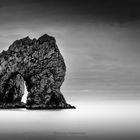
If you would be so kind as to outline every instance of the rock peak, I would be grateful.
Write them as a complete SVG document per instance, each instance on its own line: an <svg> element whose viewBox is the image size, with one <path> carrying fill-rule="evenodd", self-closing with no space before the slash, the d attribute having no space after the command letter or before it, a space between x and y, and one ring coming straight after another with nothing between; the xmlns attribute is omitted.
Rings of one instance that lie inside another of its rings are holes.
<svg viewBox="0 0 140 140"><path fill-rule="evenodd" d="M44 34L40 37L38 38L47 38L52 37L47 34Z"/></svg>
<svg viewBox="0 0 140 140"><path fill-rule="evenodd" d="M51 36L47 35L49 34L46 34L42 35L42 36L38 38L38 41L42 44L44 42L49 42L47 41L51 42L49 41L55 42L55 38Z"/></svg>
<svg viewBox="0 0 140 140"><path fill-rule="evenodd" d="M27 36L22 39L20 40L31 40L29 36Z"/></svg>

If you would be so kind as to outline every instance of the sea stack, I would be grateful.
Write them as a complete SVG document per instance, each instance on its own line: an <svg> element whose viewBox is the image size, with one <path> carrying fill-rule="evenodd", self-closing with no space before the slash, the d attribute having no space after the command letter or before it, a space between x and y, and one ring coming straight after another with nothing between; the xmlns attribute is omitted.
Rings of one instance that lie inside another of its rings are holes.
<svg viewBox="0 0 140 140"><path fill-rule="evenodd" d="M63 58L57 45L54 37L45 34L37 39L33 39L33 40L28 37L22 38L24 39L17 40L9 47L7 51L0 52L0 108L17 108L38 109L55 109L76 108L68 104L65 99L60 90L61 85L64 81L66 72L66 66ZM26 104L21 101L22 97L24 94L24 85L26 85L28 93L27 100Z"/></svg>

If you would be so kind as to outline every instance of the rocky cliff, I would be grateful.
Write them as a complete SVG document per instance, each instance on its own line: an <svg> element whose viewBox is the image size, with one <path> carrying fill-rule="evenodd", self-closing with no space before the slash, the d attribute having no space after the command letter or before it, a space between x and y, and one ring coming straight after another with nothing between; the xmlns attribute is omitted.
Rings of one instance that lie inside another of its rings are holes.
<svg viewBox="0 0 140 140"><path fill-rule="evenodd" d="M0 108L16 108L25 107L28 109L40 109L63 108L76 108L68 104L65 99L60 90L60 88L64 80L66 71L66 67L62 56L56 44L55 38L46 34L37 39L33 39L33 40L28 37L18 40L17 40L11 45L7 51L3 51L0 55ZM27 100L26 104L21 102L22 97L24 93L24 81L27 88L28 93Z"/></svg>

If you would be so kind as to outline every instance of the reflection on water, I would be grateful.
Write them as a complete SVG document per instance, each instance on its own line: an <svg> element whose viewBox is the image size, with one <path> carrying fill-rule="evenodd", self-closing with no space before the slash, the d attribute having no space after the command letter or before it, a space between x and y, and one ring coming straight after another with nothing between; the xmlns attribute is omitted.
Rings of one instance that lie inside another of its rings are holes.
<svg viewBox="0 0 140 140"><path fill-rule="evenodd" d="M113 135L118 134L116 135L133 134L140 134L140 101L138 100L133 101L131 100L127 101L123 100L119 101L118 100L114 101L109 101L102 101L84 102L86 103L80 102L76 102L70 103L77 107L77 109L57 110L36 110L38 111L32 110L21 109L11 110L0 110L0 123L2 127L0 127L0 133L1 133L0 137L5 136L8 134L15 134L18 138L18 134L22 134L21 137L25 137L24 134L30 134L28 136L26 135L26 139L31 139L31 137L35 139L33 134L38 134L44 135L45 133L44 140L47 136L60 138L61 136L66 137L82 137L83 139L88 136L105 135Z"/></svg>

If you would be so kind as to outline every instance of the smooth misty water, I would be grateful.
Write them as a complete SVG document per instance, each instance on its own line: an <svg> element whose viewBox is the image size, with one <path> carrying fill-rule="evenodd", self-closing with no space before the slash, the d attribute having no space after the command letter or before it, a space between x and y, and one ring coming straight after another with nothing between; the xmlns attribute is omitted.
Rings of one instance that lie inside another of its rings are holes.
<svg viewBox="0 0 140 140"><path fill-rule="evenodd" d="M36 110L38 111L32 110L21 109L5 110L0 110L0 140L14 139L14 140L18 139L23 140L21 139L27 140L32 139L36 140L49 139L79 139L86 139L95 136L119 135L128 135L132 134L133 135L140 134L140 100L103 100L102 101L84 102L86 103L80 102L75 102L71 103L76 106L78 109L56 110Z"/></svg>

